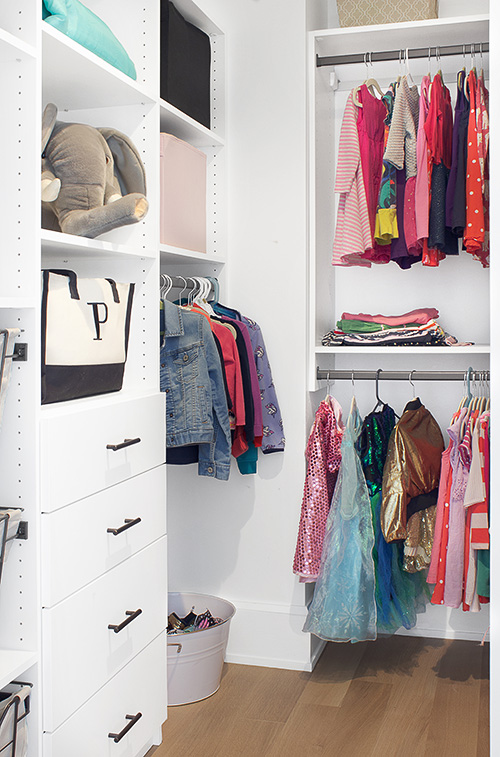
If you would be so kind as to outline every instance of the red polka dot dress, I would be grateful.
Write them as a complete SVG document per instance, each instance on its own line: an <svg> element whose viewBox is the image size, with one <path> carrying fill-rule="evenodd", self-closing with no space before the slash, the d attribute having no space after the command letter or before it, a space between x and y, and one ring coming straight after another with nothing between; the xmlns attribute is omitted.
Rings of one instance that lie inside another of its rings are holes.
<svg viewBox="0 0 500 757"><path fill-rule="evenodd" d="M470 105L470 109L468 129L466 189L466 227L464 231L464 248L483 264L484 268L488 266L488 247L486 243L486 226L484 206L484 194L485 186L483 161L483 172L481 168L480 157L484 159L484 149L483 108L481 102L481 95L474 70L468 76L467 83Z"/></svg>

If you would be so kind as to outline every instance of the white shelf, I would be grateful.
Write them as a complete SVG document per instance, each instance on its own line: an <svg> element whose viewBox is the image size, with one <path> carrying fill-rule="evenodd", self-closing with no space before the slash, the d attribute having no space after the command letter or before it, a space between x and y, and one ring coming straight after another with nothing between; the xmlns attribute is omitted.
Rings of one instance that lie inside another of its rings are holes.
<svg viewBox="0 0 500 757"><path fill-rule="evenodd" d="M25 297L0 297L0 309L6 309L25 308L36 307L40 306L38 302L35 303L32 299Z"/></svg>
<svg viewBox="0 0 500 757"><path fill-rule="evenodd" d="M193 24L206 33L210 35L219 35L223 34L221 28L199 8L193 0L176 0L175 5L186 21Z"/></svg>
<svg viewBox="0 0 500 757"><path fill-rule="evenodd" d="M204 253L166 245L161 245L160 248L161 264L190 264L198 262L209 263L213 263L214 265L223 266L226 261L218 257L214 257Z"/></svg>
<svg viewBox="0 0 500 757"><path fill-rule="evenodd" d="M107 259L120 257L125 258L155 259L156 255L154 251L146 251L136 247L104 241L42 229L41 233L42 255L47 256L54 253L58 255L76 257L80 256L86 260Z"/></svg>
<svg viewBox="0 0 500 757"><path fill-rule="evenodd" d="M0 649L0 689L22 674L29 668L36 663L38 659L36 653L23 651Z"/></svg>
<svg viewBox="0 0 500 757"><path fill-rule="evenodd" d="M54 102L60 111L153 103L157 100L141 88L135 81L82 46L46 23L42 23L43 69L43 104Z"/></svg>
<svg viewBox="0 0 500 757"><path fill-rule="evenodd" d="M351 346L325 347L321 346L314 349L317 354L345 355L343 354L358 355L383 354L399 355L410 354L445 354L449 355L464 354L490 354L490 345L480 345L476 344L468 346L380 346L363 347Z"/></svg>
<svg viewBox="0 0 500 757"><path fill-rule="evenodd" d="M35 59L36 55L36 51L34 47L26 43L14 35L0 28L0 59L3 63L7 60L12 60L12 58L19 57L19 54Z"/></svg>
<svg viewBox="0 0 500 757"><path fill-rule="evenodd" d="M160 127L162 132L170 133L196 147L221 147L225 145L225 140L214 132L204 126L169 103L164 100L160 100Z"/></svg>
<svg viewBox="0 0 500 757"><path fill-rule="evenodd" d="M487 41L489 19L487 15L472 15L468 16L446 17L435 19L380 25L376 25L318 30L310 33L316 40L316 50L320 56L352 54L366 51L366 40L369 39L370 52L375 52L400 48L403 35L405 47L430 47L448 45L478 43ZM357 49L358 43L365 47ZM425 43L423 43L423 35L425 35Z"/></svg>

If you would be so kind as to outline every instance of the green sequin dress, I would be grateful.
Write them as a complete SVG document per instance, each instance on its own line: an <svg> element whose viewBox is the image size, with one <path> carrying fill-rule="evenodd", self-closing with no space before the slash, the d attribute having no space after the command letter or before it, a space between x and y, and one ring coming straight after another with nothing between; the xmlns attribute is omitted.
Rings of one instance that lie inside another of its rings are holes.
<svg viewBox="0 0 500 757"><path fill-rule="evenodd" d="M362 429L356 446L360 457L370 497L375 542L373 550L376 583L375 594L377 609L377 629L379 633L394 633L400 626L409 629L415 625L417 613L424 611L425 605L429 600L429 592L423 573L410 574L403 570L403 542L386 542L382 534L380 519L383 471L390 437L396 421L395 413L386 403L381 410L370 413L364 420Z"/></svg>

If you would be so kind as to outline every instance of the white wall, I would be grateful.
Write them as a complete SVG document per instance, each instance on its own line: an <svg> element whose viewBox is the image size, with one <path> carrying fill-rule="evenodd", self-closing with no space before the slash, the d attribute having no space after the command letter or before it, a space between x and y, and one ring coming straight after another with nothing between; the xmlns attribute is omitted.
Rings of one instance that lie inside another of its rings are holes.
<svg viewBox="0 0 500 757"><path fill-rule="evenodd" d="M304 616L304 588L291 573L304 479L304 448L307 434L305 369L306 335L306 22L317 28L326 24L326 14L317 14L323 5L316 0L307 8L306 0L198 0L198 4L227 32L227 129L229 246L228 291L221 292L221 300L256 320L262 327L282 411L287 442L285 454L260 455L256 476L241 476L234 463L229 483L197 478L194 468L169 469L169 590L214 593L235 602L238 610L231 627L228 660L297 668L310 668L311 637L301 632Z"/></svg>

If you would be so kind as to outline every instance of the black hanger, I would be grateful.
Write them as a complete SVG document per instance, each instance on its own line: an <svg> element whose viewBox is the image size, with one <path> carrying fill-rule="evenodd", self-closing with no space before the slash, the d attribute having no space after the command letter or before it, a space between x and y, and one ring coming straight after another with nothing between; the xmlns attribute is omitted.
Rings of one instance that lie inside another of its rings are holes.
<svg viewBox="0 0 500 757"><path fill-rule="evenodd" d="M375 406L372 411L372 413L376 412L377 411L379 407L383 408L385 404L381 399L379 395L379 380L380 374L382 371L382 369L377 369L376 373L375 386L375 390L377 402Z"/></svg>

